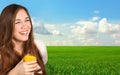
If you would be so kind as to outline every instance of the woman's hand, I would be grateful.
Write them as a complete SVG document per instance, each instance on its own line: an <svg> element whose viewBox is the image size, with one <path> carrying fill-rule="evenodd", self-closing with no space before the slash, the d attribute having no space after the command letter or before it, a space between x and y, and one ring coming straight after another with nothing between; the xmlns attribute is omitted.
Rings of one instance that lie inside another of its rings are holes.
<svg viewBox="0 0 120 75"><path fill-rule="evenodd" d="M38 66L37 61L36 61L23 62L23 61L22 59L9 73L8 75L30 75L34 74L34 71L37 70L38 70Z"/></svg>

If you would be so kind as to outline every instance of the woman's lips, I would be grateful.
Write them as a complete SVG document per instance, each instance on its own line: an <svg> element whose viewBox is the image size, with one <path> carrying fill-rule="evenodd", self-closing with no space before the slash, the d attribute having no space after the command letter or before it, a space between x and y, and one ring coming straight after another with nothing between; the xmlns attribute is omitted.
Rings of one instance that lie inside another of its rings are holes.
<svg viewBox="0 0 120 75"><path fill-rule="evenodd" d="M25 35L25 37L28 33L28 31L24 31L20 32L21 35Z"/></svg>

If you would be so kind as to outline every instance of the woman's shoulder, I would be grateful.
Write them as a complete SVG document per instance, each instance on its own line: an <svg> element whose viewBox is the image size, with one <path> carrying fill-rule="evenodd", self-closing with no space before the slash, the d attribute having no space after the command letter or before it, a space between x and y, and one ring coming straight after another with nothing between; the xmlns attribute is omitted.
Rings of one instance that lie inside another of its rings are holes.
<svg viewBox="0 0 120 75"><path fill-rule="evenodd" d="M46 45L43 41L39 40L35 40L35 43L38 48L40 53L42 56L44 64L46 64L47 63L48 57Z"/></svg>
<svg viewBox="0 0 120 75"><path fill-rule="evenodd" d="M39 40L35 40L35 43L38 48L40 51L44 51L46 47L45 43L43 41Z"/></svg>

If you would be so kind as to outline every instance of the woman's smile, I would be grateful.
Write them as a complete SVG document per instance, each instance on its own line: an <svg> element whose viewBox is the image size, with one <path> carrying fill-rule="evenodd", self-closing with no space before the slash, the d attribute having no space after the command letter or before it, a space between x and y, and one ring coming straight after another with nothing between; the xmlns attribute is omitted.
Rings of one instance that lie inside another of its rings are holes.
<svg viewBox="0 0 120 75"><path fill-rule="evenodd" d="M19 35L28 36L29 34L29 32L27 31L23 31L19 32L21 34Z"/></svg>

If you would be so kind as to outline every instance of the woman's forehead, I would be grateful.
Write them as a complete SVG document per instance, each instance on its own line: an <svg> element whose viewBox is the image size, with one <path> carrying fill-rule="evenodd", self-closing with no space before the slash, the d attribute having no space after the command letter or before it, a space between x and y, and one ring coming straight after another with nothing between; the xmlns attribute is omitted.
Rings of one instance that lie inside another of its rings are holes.
<svg viewBox="0 0 120 75"><path fill-rule="evenodd" d="M17 13L16 16L16 20L22 19L26 19L29 18L28 14L27 13L24 9L20 9Z"/></svg>

